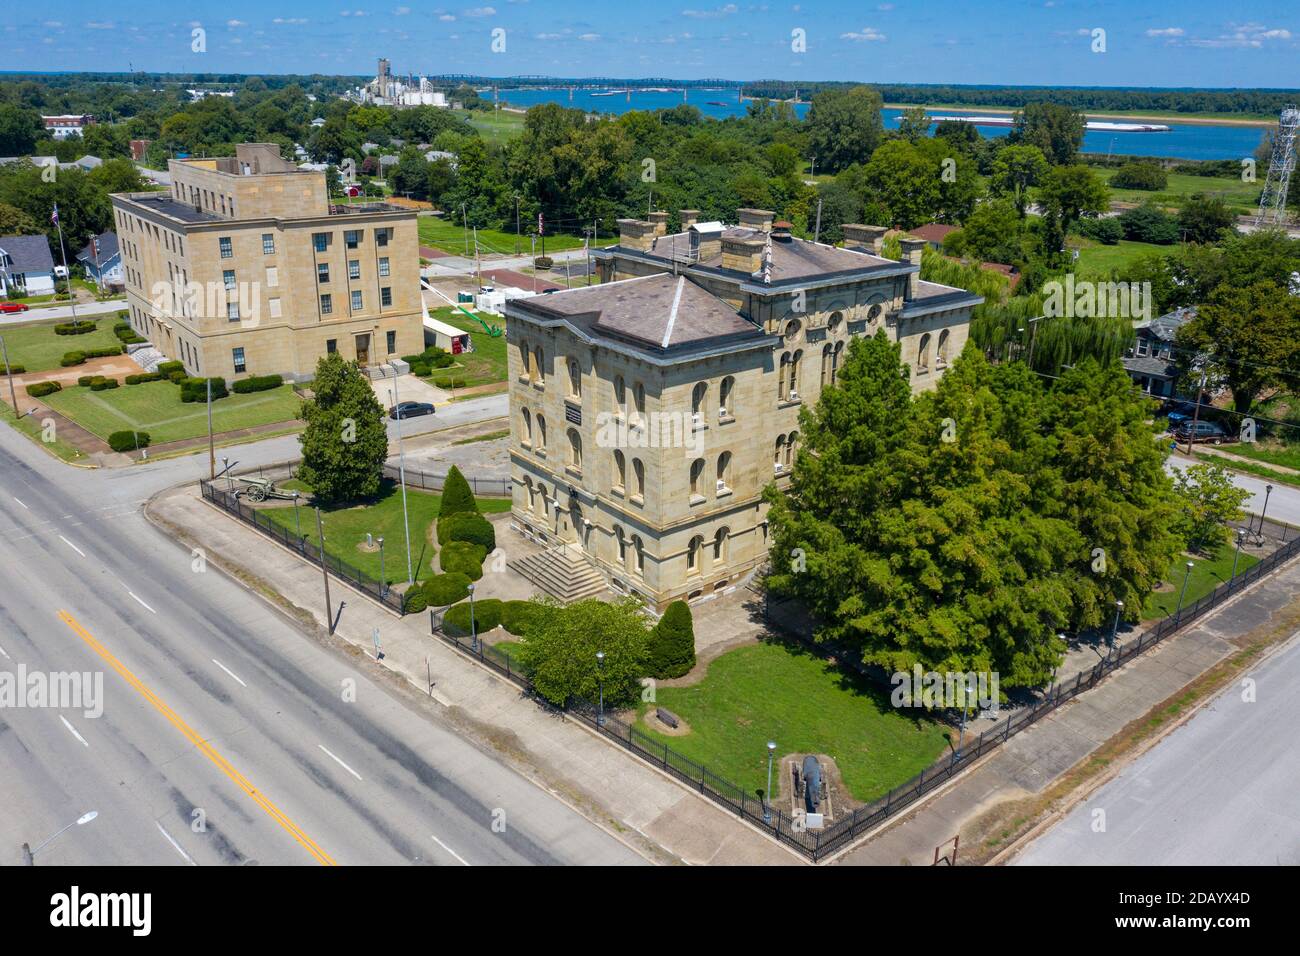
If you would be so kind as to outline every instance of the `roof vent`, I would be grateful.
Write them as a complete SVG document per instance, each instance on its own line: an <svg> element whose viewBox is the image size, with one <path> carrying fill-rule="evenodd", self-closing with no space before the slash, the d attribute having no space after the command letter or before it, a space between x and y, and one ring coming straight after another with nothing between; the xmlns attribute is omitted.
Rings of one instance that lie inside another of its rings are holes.
<svg viewBox="0 0 1300 956"><path fill-rule="evenodd" d="M782 220L774 223L772 229L771 235L773 240L783 242L789 242L793 239L791 231L793 227L792 223Z"/></svg>

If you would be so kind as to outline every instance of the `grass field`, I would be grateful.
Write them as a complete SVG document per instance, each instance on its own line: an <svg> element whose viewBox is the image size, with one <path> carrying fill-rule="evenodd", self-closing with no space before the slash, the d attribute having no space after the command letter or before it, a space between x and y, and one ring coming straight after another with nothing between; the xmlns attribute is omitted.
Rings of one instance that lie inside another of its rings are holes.
<svg viewBox="0 0 1300 956"><path fill-rule="evenodd" d="M1171 173L1165 190L1155 192L1111 187L1111 199L1140 204L1150 199L1165 207L1180 207L1185 200L1196 193L1202 193L1223 199L1235 213L1249 213L1257 208L1262 182L1246 183L1235 177L1208 177ZM1097 169L1096 174L1108 183L1117 169Z"/></svg>
<svg viewBox="0 0 1300 956"><path fill-rule="evenodd" d="M481 137L488 143L501 145L523 132L525 119L524 114L498 110L492 112L474 111L469 114L468 124L479 131Z"/></svg>
<svg viewBox="0 0 1300 956"><path fill-rule="evenodd" d="M447 307L432 311L431 316L472 334L475 351L454 356L455 361L463 368L436 369L429 380L435 381L452 378L464 378L466 387L506 381L507 372L506 340L504 335L493 337L486 333L478 322L471 319L458 309ZM502 326L502 320L486 315L485 320L490 325Z"/></svg>
<svg viewBox="0 0 1300 956"><path fill-rule="evenodd" d="M1143 620L1151 620L1165 617L1177 611L1188 559L1193 562L1193 568L1187 582L1186 594L1183 600L1183 606L1189 606L1231 578L1235 548L1224 546L1211 558L1182 556L1174 561L1166 577L1166 582L1172 586L1172 590L1150 594L1143 606ZM1257 563L1259 559L1243 550L1237 565L1238 574Z"/></svg>
<svg viewBox="0 0 1300 956"><path fill-rule="evenodd" d="M649 731L654 737L752 793L766 784L767 740L778 743L776 754L820 752L833 757L852 796L867 803L929 766L947 746L944 729L918 712L893 709L887 695L856 676L802 650L769 643L734 649L713 660L703 681L689 687L658 687L656 703L679 715L691 729L687 735L669 737Z"/></svg>
<svg viewBox="0 0 1300 956"><path fill-rule="evenodd" d="M207 434L206 404L185 404L181 402L179 385L161 381L96 392L81 386L70 387L45 398L50 406L101 438L107 439L112 432L131 429L149 432L153 445ZM298 416L300 401L288 384L276 389L242 395L233 394L213 403L213 430L220 432L291 420Z"/></svg>
<svg viewBox="0 0 1300 956"><path fill-rule="evenodd" d="M473 229L467 242L465 229L462 224L453 222L449 213L449 218L445 220L430 216L421 216L418 221L419 243L458 255L473 257ZM522 236L518 239L513 231L480 228L476 231L481 254L499 253L513 256L518 248L520 254L530 254L533 248L529 235L530 228L535 230L536 222L522 221ZM582 234L550 233L548 225L545 247L547 254L583 248ZM598 240L596 246L607 246L617 242L617 236L607 236ZM537 256L542 254L542 243L539 238L536 245Z"/></svg>
<svg viewBox="0 0 1300 956"><path fill-rule="evenodd" d="M8 403L8 394L0 405L0 421L5 422L44 446L64 461L73 462L80 461L86 457L82 452L67 443L57 440L57 428L53 433L56 439L51 442L44 441L46 434L41 418L29 414L16 421L13 409Z"/></svg>
<svg viewBox="0 0 1300 956"><path fill-rule="evenodd" d="M118 321L114 315L98 319L95 331L79 335L56 335L54 325L71 321L67 319L51 320L37 324L0 327L0 335L3 337L10 364L24 366L29 373L59 368L61 359L65 353L121 345L113 330L113 326Z"/></svg>
<svg viewBox="0 0 1300 956"><path fill-rule="evenodd" d="M378 549L365 550L366 533L385 538L383 573L389 584L399 584L407 580L402 498L398 483L386 480L375 499L359 504L321 508L328 554L359 569L376 581L380 580L381 563ZM412 566L416 580L430 577L435 548L429 533L441 506L440 494L408 489L406 498L410 525ZM308 505L311 488L301 481L279 482L278 487L291 491L302 491L306 497L299 509L303 536L318 545L314 513ZM291 505L265 509L262 514L296 535L295 508ZM481 512L487 514L509 511L510 500L479 498L478 503Z"/></svg>
<svg viewBox="0 0 1300 956"><path fill-rule="evenodd" d="M1077 276L1094 276L1109 278L1112 269L1122 269L1138 256L1150 253L1169 254L1175 247L1123 240L1115 245L1105 245L1094 240L1071 235L1068 240L1068 245L1072 248L1078 248L1081 254L1074 268Z"/></svg>

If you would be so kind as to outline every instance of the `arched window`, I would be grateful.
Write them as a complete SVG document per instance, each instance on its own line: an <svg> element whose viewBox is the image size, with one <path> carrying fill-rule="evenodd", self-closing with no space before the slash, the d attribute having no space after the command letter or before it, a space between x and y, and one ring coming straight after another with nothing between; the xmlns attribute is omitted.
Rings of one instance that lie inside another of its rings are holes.
<svg viewBox="0 0 1300 956"><path fill-rule="evenodd" d="M692 421L695 426L704 424L704 406L707 393L707 384L702 382L696 384L693 389L691 402L692 404Z"/></svg>
<svg viewBox="0 0 1300 956"><path fill-rule="evenodd" d="M797 444L799 436L797 432L793 432L786 438L785 449L785 464L787 472L792 469L797 449Z"/></svg>
<svg viewBox="0 0 1300 956"><path fill-rule="evenodd" d="M644 571L644 548L643 543L639 536L634 535L632 539L633 553L633 569L637 575L642 575Z"/></svg>
<svg viewBox="0 0 1300 956"><path fill-rule="evenodd" d="M626 384L623 376L617 375L614 381L614 398L616 413L620 416L626 418L627 412L627 393Z"/></svg>
<svg viewBox="0 0 1300 956"><path fill-rule="evenodd" d="M581 372L579 364L576 359L570 358L567 363L569 382L569 396L575 398L580 398L581 394Z"/></svg>
<svg viewBox="0 0 1300 956"><path fill-rule="evenodd" d="M545 416L538 412L536 419L538 434L538 449L545 452L547 444L547 434Z"/></svg>
<svg viewBox="0 0 1300 956"><path fill-rule="evenodd" d="M787 382L790 369L791 356L788 352L782 354L780 359L778 385L778 401L785 401L788 394Z"/></svg>
<svg viewBox="0 0 1300 956"><path fill-rule="evenodd" d="M534 350L534 363L533 372L530 377L530 381L535 383L539 382L544 383L545 379L544 358L542 347L538 346Z"/></svg>
<svg viewBox="0 0 1300 956"><path fill-rule="evenodd" d="M614 465L613 488L621 493L625 490L626 478L626 460L622 450L614 450Z"/></svg>
<svg viewBox="0 0 1300 956"><path fill-rule="evenodd" d="M716 489L719 494L729 489L730 470L732 455L730 451L725 451L719 457L717 462L716 483Z"/></svg>
<svg viewBox="0 0 1300 956"><path fill-rule="evenodd" d="M949 331L945 329L941 331L938 340L936 359L936 368L943 368L947 366L948 362L948 353Z"/></svg>
<svg viewBox="0 0 1300 956"><path fill-rule="evenodd" d="M835 311L830 316L828 322L828 331L833 335L839 332L843 323L843 316L841 311Z"/></svg>
<svg viewBox="0 0 1300 956"><path fill-rule="evenodd" d="M842 354L844 347L844 341L838 341L834 347L831 362L831 366L830 381L832 385L836 384L838 373L842 360Z"/></svg>
<svg viewBox="0 0 1300 956"><path fill-rule="evenodd" d="M567 434L569 449L569 465L573 468L581 470L582 465L582 448L581 439L578 433L575 429L568 429Z"/></svg>
<svg viewBox="0 0 1300 956"><path fill-rule="evenodd" d="M688 573L698 574L700 570L700 557L704 541L703 537L697 535L690 540L687 551L687 567Z"/></svg>
<svg viewBox="0 0 1300 956"><path fill-rule="evenodd" d="M640 415L644 415L646 410L646 397L645 388L642 383L637 382L634 387L634 403L636 412Z"/></svg>
<svg viewBox="0 0 1300 956"><path fill-rule="evenodd" d="M792 399L796 397L798 392L798 383L800 367L803 355L802 350L794 352L791 362L789 376L789 392Z"/></svg>
<svg viewBox="0 0 1300 956"><path fill-rule="evenodd" d="M690 467L690 493L692 497L702 496L701 485L701 481L704 469L704 459L700 458L693 461Z"/></svg>
<svg viewBox="0 0 1300 956"><path fill-rule="evenodd" d="M531 447L532 443L532 418L529 409L525 407L521 409L521 427L522 443L527 447Z"/></svg>
<svg viewBox="0 0 1300 956"><path fill-rule="evenodd" d="M833 347L831 343L826 343L823 347L822 351L821 372L821 386L824 388L833 383L832 365L833 357Z"/></svg>
<svg viewBox="0 0 1300 956"><path fill-rule="evenodd" d="M785 327L784 338L787 344L792 343L796 340L802 328L801 322L796 319L789 322Z"/></svg>
<svg viewBox="0 0 1300 956"><path fill-rule="evenodd" d="M782 435L777 437L775 441L774 464L774 469L775 473L780 474L784 468L785 456L785 436Z"/></svg>
<svg viewBox="0 0 1300 956"><path fill-rule="evenodd" d="M727 376L722 379L719 389L719 418L722 419L733 416L734 412L731 407L732 394L734 390L735 380L732 376Z"/></svg>
<svg viewBox="0 0 1300 956"><path fill-rule="evenodd" d="M627 548L628 544L623 527L615 526L615 536L617 548L618 566L626 570L627 566Z"/></svg>
<svg viewBox="0 0 1300 956"><path fill-rule="evenodd" d="M643 462L639 459L633 459L634 486L634 493L637 498L644 498L645 490L645 472Z"/></svg>
<svg viewBox="0 0 1300 956"><path fill-rule="evenodd" d="M918 374L923 374L929 371L929 352L931 336L929 333L925 333L921 337L918 347L917 364L917 368Z"/></svg>
<svg viewBox="0 0 1300 956"><path fill-rule="evenodd" d="M536 490L533 484L531 476L524 475L523 483L528 497L528 503L527 510L532 513L535 509L535 494Z"/></svg>
<svg viewBox="0 0 1300 956"><path fill-rule="evenodd" d="M714 563L722 563L726 561L727 557L726 550L729 537L729 528L723 527L715 533L713 545L713 559Z"/></svg>
<svg viewBox="0 0 1300 956"><path fill-rule="evenodd" d="M535 380L535 378L530 357L530 346L526 340L522 340L519 347L522 366L523 376L530 382Z"/></svg>
<svg viewBox="0 0 1300 956"><path fill-rule="evenodd" d="M544 484L539 483L538 488L538 503L537 514L544 519L548 514L548 501L546 488Z"/></svg>

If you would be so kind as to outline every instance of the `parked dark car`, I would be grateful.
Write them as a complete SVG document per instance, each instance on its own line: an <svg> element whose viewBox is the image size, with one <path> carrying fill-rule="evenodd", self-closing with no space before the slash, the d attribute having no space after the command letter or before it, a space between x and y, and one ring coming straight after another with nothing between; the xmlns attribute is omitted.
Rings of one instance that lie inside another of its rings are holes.
<svg viewBox="0 0 1300 956"><path fill-rule="evenodd" d="M1171 430L1185 421L1189 421L1193 418L1195 411L1195 404L1189 401L1174 399L1168 399L1160 405L1159 414L1167 419Z"/></svg>
<svg viewBox="0 0 1300 956"><path fill-rule="evenodd" d="M402 420L425 415L435 414L435 406L430 403L409 401L400 403L390 409L389 414L390 419L397 420Z"/></svg>
<svg viewBox="0 0 1300 956"><path fill-rule="evenodd" d="M1187 421L1181 423L1173 429L1173 435L1178 441L1183 442L1187 441L1190 435L1193 442L1207 442L1217 445L1234 439L1221 424L1211 421L1198 421L1194 423Z"/></svg>

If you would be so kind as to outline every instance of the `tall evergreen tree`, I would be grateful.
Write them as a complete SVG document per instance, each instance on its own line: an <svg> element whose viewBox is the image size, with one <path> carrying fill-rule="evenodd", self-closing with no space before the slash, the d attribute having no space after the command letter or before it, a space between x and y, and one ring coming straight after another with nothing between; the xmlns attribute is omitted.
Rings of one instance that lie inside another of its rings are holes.
<svg viewBox="0 0 1300 956"><path fill-rule="evenodd" d="M345 361L337 352L319 359L313 384L314 398L303 402L301 416L307 423L301 441L303 458L298 475L310 485L318 499L330 502L349 501L374 495L379 489L388 443L382 409L367 379L357 363Z"/></svg>

